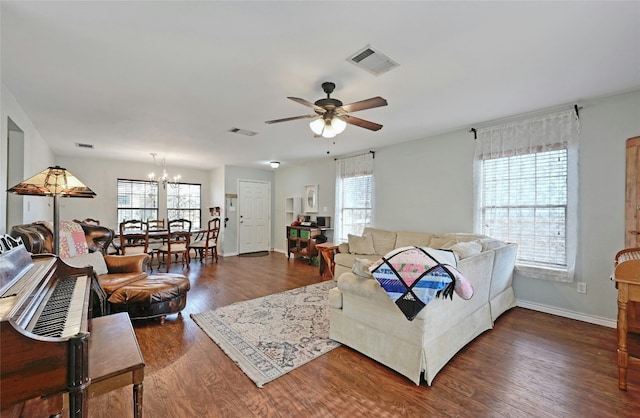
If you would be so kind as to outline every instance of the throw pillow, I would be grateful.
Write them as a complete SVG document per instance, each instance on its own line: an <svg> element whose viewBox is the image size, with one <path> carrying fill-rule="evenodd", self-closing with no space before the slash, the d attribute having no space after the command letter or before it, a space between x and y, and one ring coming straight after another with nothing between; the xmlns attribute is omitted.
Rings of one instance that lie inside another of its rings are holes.
<svg viewBox="0 0 640 418"><path fill-rule="evenodd" d="M108 274L108 269L102 253L98 252L93 252L64 259L64 262L69 265L75 267L83 267L92 266L97 275Z"/></svg>
<svg viewBox="0 0 640 418"><path fill-rule="evenodd" d="M59 256L64 259L65 258L88 253L88 246L84 231L79 223L71 221L65 221L63 220L59 222Z"/></svg>
<svg viewBox="0 0 640 418"><path fill-rule="evenodd" d="M352 267L352 271L356 276L368 279L372 279L374 278L369 269L373 262L373 261L366 259L360 258L356 258Z"/></svg>
<svg viewBox="0 0 640 418"><path fill-rule="evenodd" d="M479 242L475 241L468 242L459 242L449 248L457 255L459 260L480 254L482 251L482 246Z"/></svg>
<svg viewBox="0 0 640 418"><path fill-rule="evenodd" d="M351 254L372 255L376 253L373 246L373 240L371 235L367 234L360 237L355 235L348 234L349 251Z"/></svg>

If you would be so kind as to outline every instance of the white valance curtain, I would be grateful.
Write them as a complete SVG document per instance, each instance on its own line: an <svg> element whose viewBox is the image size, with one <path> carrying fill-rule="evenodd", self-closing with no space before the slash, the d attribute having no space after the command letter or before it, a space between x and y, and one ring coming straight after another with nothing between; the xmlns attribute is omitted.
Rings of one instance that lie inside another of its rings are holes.
<svg viewBox="0 0 640 418"><path fill-rule="evenodd" d="M520 248L516 268L523 275L560 281L573 281L577 244L578 152L579 120L573 108L549 114L478 129L474 161L475 211L474 225L477 232L491 235L493 231L499 230L509 236L499 238L526 243L538 249L545 247L545 233L553 240L554 231L545 231L545 226L535 225L536 221L522 214L528 210L536 216L546 210L545 202L550 208L564 198L566 203L564 242L566 259L559 268L522 264ZM546 174L545 170L557 170L560 165L564 171L565 164L558 164L560 158L566 158L566 173L556 176ZM485 172L494 170L495 182L483 176L483 167ZM487 213L499 213L504 219L491 218ZM494 184L507 189L486 190ZM487 217L494 223L494 228L487 224ZM549 151L567 150L559 153L549 153ZM545 225L556 225L552 219ZM537 182L543 177L544 186ZM487 195L495 201L487 201ZM566 180L566 185L557 183ZM556 191L563 196L554 195ZM517 215L510 217L518 211ZM541 241L533 244L535 240Z"/></svg>
<svg viewBox="0 0 640 418"><path fill-rule="evenodd" d="M574 110L568 110L547 115L478 129L475 154L477 160L481 160L540 152L559 149L565 147L576 149L579 135L579 121Z"/></svg>

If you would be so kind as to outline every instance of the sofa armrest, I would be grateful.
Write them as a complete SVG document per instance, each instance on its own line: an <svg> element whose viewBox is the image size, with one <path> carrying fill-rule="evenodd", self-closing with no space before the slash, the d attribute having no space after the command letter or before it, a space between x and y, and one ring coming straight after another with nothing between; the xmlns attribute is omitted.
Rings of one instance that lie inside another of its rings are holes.
<svg viewBox="0 0 640 418"><path fill-rule="evenodd" d="M349 244L347 243L341 243L340 245L339 243L338 252L341 253L349 253Z"/></svg>
<svg viewBox="0 0 640 418"><path fill-rule="evenodd" d="M109 255L104 257L109 273L109 274L120 273L125 273L142 272L146 270L146 265L148 262L150 257L146 254L135 254L133 255Z"/></svg>

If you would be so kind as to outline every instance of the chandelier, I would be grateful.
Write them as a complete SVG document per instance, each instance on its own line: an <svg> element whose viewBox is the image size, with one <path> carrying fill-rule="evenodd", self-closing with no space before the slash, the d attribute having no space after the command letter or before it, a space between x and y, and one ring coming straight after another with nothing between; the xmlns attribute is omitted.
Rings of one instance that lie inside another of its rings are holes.
<svg viewBox="0 0 640 418"><path fill-rule="evenodd" d="M162 175L158 178L153 172L148 175L150 182L154 182L162 185L165 190L168 183L176 187L181 177L180 175L176 175L172 177L169 176L166 169L166 158L164 158L160 161L156 160L157 153L150 153L153 159L153 163L158 166L162 168Z"/></svg>

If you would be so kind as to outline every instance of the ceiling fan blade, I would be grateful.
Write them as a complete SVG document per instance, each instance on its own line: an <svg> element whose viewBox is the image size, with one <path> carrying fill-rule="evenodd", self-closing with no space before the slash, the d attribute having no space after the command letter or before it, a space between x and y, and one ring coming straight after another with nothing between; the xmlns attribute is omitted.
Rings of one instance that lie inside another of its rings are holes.
<svg viewBox="0 0 640 418"><path fill-rule="evenodd" d="M301 119L318 117L318 115L316 114L309 114L311 115L306 115L291 117L273 120L265 121L265 123L270 124L284 122Z"/></svg>
<svg viewBox="0 0 640 418"><path fill-rule="evenodd" d="M372 108L384 106L388 104L384 98L378 96L368 99L348 104L341 107L344 111L349 112L353 112Z"/></svg>
<svg viewBox="0 0 640 418"><path fill-rule="evenodd" d="M345 115L340 117L346 122L350 124L374 131L380 130L383 126L383 125L372 122L348 115Z"/></svg>
<svg viewBox="0 0 640 418"><path fill-rule="evenodd" d="M317 111L324 113L325 111L326 110L304 99L295 97L286 97L289 99L308 107L312 108Z"/></svg>

